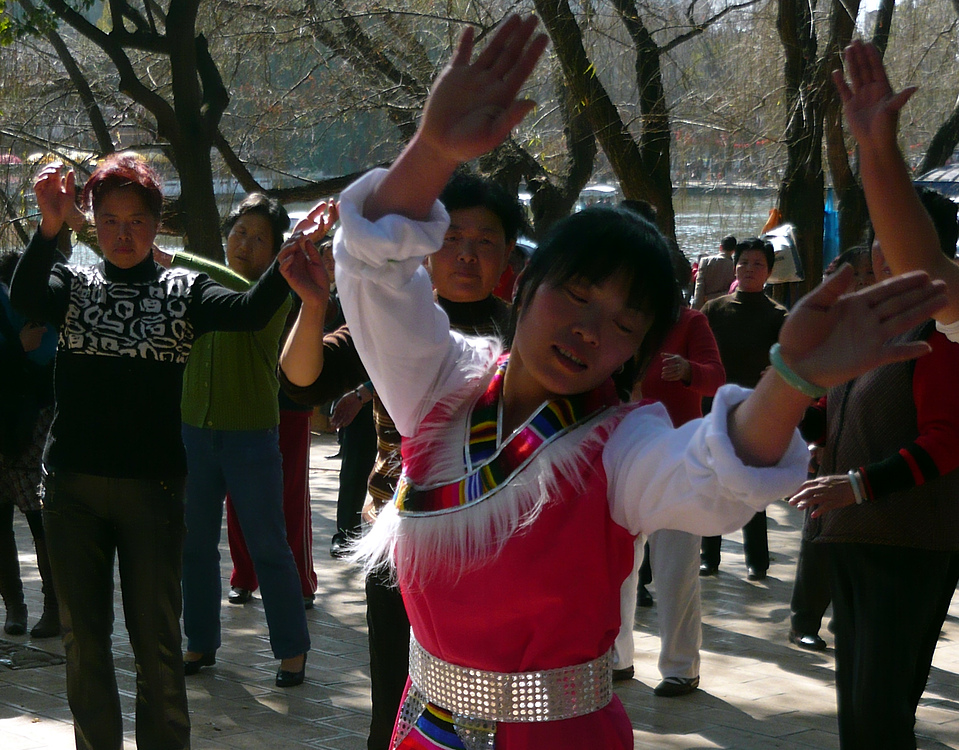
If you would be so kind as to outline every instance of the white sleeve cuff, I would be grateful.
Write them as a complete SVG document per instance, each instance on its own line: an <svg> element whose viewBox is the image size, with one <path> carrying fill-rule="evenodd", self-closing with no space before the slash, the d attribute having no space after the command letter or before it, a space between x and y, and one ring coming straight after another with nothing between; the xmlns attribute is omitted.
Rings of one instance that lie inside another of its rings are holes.
<svg viewBox="0 0 959 750"><path fill-rule="evenodd" d="M959 319L951 323L945 324L938 321L936 323L936 329L941 333L946 336L946 338L953 342L959 343Z"/></svg>
<svg viewBox="0 0 959 750"><path fill-rule="evenodd" d="M386 176L386 169L378 168L371 171L350 185L341 195L339 210L341 228L337 231L334 243L334 256L337 264L358 276L373 277L377 282L398 288L409 280L425 257L441 249L450 217L440 202L435 202L426 221L415 221L399 215L386 215L375 221L370 221L363 216L364 205L368 197Z"/></svg>

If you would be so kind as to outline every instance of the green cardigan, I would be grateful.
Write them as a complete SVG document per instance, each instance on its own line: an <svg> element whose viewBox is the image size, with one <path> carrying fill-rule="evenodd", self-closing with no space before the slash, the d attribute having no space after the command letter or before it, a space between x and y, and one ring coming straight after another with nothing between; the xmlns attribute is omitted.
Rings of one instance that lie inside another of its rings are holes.
<svg viewBox="0 0 959 750"><path fill-rule="evenodd" d="M181 417L183 422L194 427L223 430L256 430L276 427L279 422L277 366L279 344L292 304L288 297L266 327L256 332L228 332L216 331L204 334L195 341L185 369L181 402ZM206 273L217 282L235 291L242 291L252 286L251 282L227 268L206 259L184 253L175 253L173 260L174 266Z"/></svg>

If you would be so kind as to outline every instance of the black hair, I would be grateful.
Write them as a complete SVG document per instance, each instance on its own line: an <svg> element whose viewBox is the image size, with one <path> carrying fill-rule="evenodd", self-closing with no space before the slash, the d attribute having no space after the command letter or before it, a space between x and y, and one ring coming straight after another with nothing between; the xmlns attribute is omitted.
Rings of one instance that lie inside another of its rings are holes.
<svg viewBox="0 0 959 750"><path fill-rule="evenodd" d="M512 312L511 331L515 330L518 321L541 285L559 286L572 278L580 278L597 285L614 276L629 279L628 306L652 316L652 324L635 355L613 378L621 395L628 394L636 380L641 377L653 356L659 349L668 331L678 318L680 294L674 275L667 243L655 225L629 209L605 206L593 206L557 222L539 245L519 281Z"/></svg>
<svg viewBox="0 0 959 750"><path fill-rule="evenodd" d="M656 208L649 201L638 199L624 199L620 202L620 206L633 211L638 214L651 223L656 223L658 212Z"/></svg>
<svg viewBox="0 0 959 750"><path fill-rule="evenodd" d="M957 218L957 206L952 200L935 190L922 186L916 186L916 191L921 203L929 215L932 221L939 240L941 250L946 257L952 259L956 258L956 246L959 241L959 218ZM866 243L870 248L875 240L875 231L872 223L868 221L864 234Z"/></svg>
<svg viewBox="0 0 959 750"><path fill-rule="evenodd" d="M515 240L526 224L523 210L516 198L512 196L501 186L489 180L467 172L456 172L438 198L448 212L450 211L479 207L485 208L497 216L502 226L507 243Z"/></svg>
<svg viewBox="0 0 959 750"><path fill-rule="evenodd" d="M768 271L772 271L775 261L775 249L770 241L755 237L748 238L738 243L734 252L734 264L738 265L742 253L746 251L757 250L762 251L765 257L767 267Z"/></svg>
<svg viewBox="0 0 959 750"><path fill-rule="evenodd" d="M956 255L956 245L959 240L959 221L957 221L957 206L953 201L941 193L926 187L917 186L917 192L920 200L931 218L938 236L942 252L950 259L954 259Z"/></svg>
<svg viewBox="0 0 959 750"><path fill-rule="evenodd" d="M730 235L723 238L720 243L721 249L725 252L731 252L735 251L737 245L737 241L736 236Z"/></svg>
<svg viewBox="0 0 959 750"><path fill-rule="evenodd" d="M833 260L827 267L824 273L828 274L833 272L844 264L854 265L858 262L866 261L871 263L871 250L868 244L857 244L844 251Z"/></svg>
<svg viewBox="0 0 959 750"><path fill-rule="evenodd" d="M222 230L224 235L228 235L238 220L243 216L249 214L260 214L270 223L273 237L273 255L278 254L284 239L284 233L289 229L291 222L288 213L279 201L262 193L251 193L243 199L229 215L223 223Z"/></svg>

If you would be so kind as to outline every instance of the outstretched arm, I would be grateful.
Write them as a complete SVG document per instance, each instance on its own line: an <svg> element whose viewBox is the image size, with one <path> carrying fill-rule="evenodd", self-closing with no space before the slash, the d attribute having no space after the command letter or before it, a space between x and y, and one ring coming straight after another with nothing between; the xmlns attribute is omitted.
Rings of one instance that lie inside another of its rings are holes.
<svg viewBox="0 0 959 750"><path fill-rule="evenodd" d="M839 385L875 367L920 356L930 351L926 342L890 343L891 338L921 323L946 303L945 285L941 282L932 282L925 273L911 273L896 277L854 293L847 293L853 278L852 267L844 266L796 305L784 324L779 337L782 359L791 370L807 382L823 388ZM812 399L792 386L773 368L768 369L751 395L730 414L729 435L737 454L744 463L759 466L776 464L786 451L794 430Z"/></svg>
<svg viewBox="0 0 959 750"><path fill-rule="evenodd" d="M947 283L948 302L934 315L941 323L950 323L959 320L959 267L943 255L933 223L919 200L897 142L899 112L915 91L915 87L909 87L897 93L892 89L878 51L874 46L856 40L844 52L846 78L841 71L834 71L834 80L842 100L845 116L851 132L859 146L861 176L870 216L886 260L894 274L923 269L935 278Z"/></svg>

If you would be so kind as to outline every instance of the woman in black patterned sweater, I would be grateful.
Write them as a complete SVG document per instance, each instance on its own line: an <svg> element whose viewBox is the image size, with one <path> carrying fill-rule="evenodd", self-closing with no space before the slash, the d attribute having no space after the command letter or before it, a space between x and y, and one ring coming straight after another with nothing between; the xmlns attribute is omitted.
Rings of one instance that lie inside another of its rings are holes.
<svg viewBox="0 0 959 750"><path fill-rule="evenodd" d="M185 455L180 436L180 396L183 370L194 339L206 330L257 330L265 325L290 291L274 264L246 294L228 291L203 274L160 268L151 255L163 198L157 175L134 155L108 156L84 185L83 202L92 208L103 262L91 267L54 266L57 232L76 212L73 173L56 164L41 171L34 185L43 220L13 275L11 303L30 319L51 323L60 330L55 369L56 413L44 457L45 482L43 514L55 584L59 596L67 661L67 688L78 748L118 748L122 743L122 722L111 649L114 557L118 557L125 618L137 667L136 731L139 750L188 748L190 731L182 663L180 628Z"/></svg>

